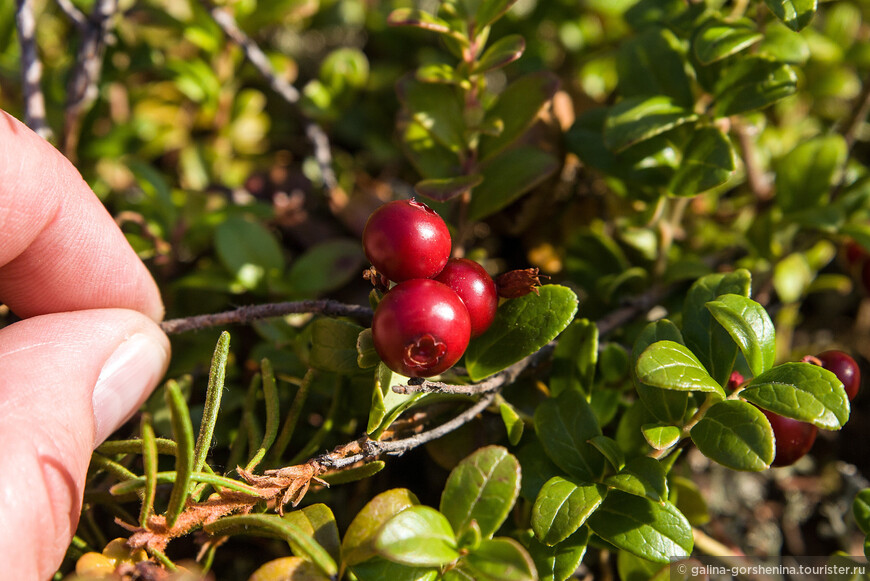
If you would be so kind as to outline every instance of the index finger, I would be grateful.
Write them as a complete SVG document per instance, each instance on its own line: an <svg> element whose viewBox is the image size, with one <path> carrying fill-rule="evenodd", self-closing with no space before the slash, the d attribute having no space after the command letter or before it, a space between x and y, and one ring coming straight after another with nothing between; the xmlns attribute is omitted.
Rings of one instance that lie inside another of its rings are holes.
<svg viewBox="0 0 870 581"><path fill-rule="evenodd" d="M112 218L72 164L48 143L10 115L0 110L0 302L5 303L16 315L25 318L42 314L100 308L125 308L139 311L158 321L163 317L163 308L158 289L149 272L130 246Z"/></svg>

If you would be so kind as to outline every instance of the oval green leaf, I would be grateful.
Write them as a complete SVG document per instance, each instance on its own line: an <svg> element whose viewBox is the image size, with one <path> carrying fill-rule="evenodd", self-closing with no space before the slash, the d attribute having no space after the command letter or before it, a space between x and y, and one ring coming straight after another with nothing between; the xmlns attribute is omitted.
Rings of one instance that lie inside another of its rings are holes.
<svg viewBox="0 0 870 581"><path fill-rule="evenodd" d="M870 488L865 488L858 493L852 505L852 512L856 522L861 531L866 535L870 535Z"/></svg>
<svg viewBox="0 0 870 581"><path fill-rule="evenodd" d="M632 350L633 363L632 374L635 380L638 394L645 407L660 421L665 423L676 424L681 422L686 411L688 400L690 394L651 386L642 383L637 379L636 370L636 364L640 354L648 347L659 340L670 340L682 344L684 343L682 335L676 325L667 319L648 323L638 336Z"/></svg>
<svg viewBox="0 0 870 581"><path fill-rule="evenodd" d="M466 570L474 581L537 581L538 577L531 557L525 549L514 539L502 537L494 539L482 541L480 545L463 558L460 563L459 570Z"/></svg>
<svg viewBox="0 0 870 581"><path fill-rule="evenodd" d="M717 17L712 17L704 24L697 33L693 41L693 48L696 56L700 62L706 65L723 59L745 49L763 39L764 35L759 32L753 22L745 18L729 22Z"/></svg>
<svg viewBox="0 0 870 581"><path fill-rule="evenodd" d="M423 180L414 185L414 189L418 194L439 202L445 202L457 197L469 191L483 182L483 176L476 174L448 178L432 179Z"/></svg>
<svg viewBox="0 0 870 581"><path fill-rule="evenodd" d="M799 31L806 27L812 19L817 9L818 0L765 0L765 3L774 15L789 28L794 31Z"/></svg>
<svg viewBox="0 0 870 581"><path fill-rule="evenodd" d="M681 429L677 426L666 424L645 424L642 428L642 432L645 439L655 450L663 450L669 448L674 445L680 440L682 433Z"/></svg>
<svg viewBox="0 0 870 581"><path fill-rule="evenodd" d="M479 168L484 181L474 189L469 208L469 220L478 221L502 209L553 174L559 168L559 160L552 154L532 146L521 146L503 152L489 159Z"/></svg>
<svg viewBox="0 0 870 581"><path fill-rule="evenodd" d="M432 507L417 505L400 512L386 522L379 532L375 541L375 548L380 556L402 565L420 567L439 567L455 561L459 556L455 535L446 517Z"/></svg>
<svg viewBox="0 0 870 581"><path fill-rule="evenodd" d="M791 66L762 56L752 56L739 59L727 70L716 84L714 92L715 96L714 112L718 116L729 116L764 108L796 92L797 84L797 74Z"/></svg>
<svg viewBox="0 0 870 581"><path fill-rule="evenodd" d="M720 296L717 300L706 303L706 307L721 326L728 332L743 354L753 374L757 377L772 368L776 357L775 328L766 310L758 303L742 295L727 294Z"/></svg>
<svg viewBox="0 0 870 581"><path fill-rule="evenodd" d="M267 280L277 278L284 271L284 255L278 242L270 231L260 224L237 216L231 216L215 228L215 249L219 258L228 271L234 275L237 281L246 289L252 290L258 287Z"/></svg>
<svg viewBox="0 0 870 581"><path fill-rule="evenodd" d="M360 334L365 328L344 320L324 317L315 320L311 327L311 348L309 354L309 365L317 370L341 373L356 373L361 371L358 361L359 353L357 345Z"/></svg>
<svg viewBox="0 0 870 581"><path fill-rule="evenodd" d="M351 522L344 536L341 547L342 561L348 565L353 565L363 562L375 555L374 539L383 524L393 516L411 507L420 504L417 498L409 489L398 488L389 490L377 495L360 510Z"/></svg>
<svg viewBox="0 0 870 581"><path fill-rule="evenodd" d="M762 412L751 404L738 400L729 400L714 404L691 430L691 438L701 452L709 458L729 468L746 471L760 471L769 467L774 457L774 440L772 430L769 423Z"/></svg>
<svg viewBox="0 0 870 581"><path fill-rule="evenodd" d="M578 484L558 476L549 480L541 489L532 508L531 524L536 537L544 544L552 546L564 540L580 528L587 519L600 505L607 493L606 487L598 484Z"/></svg>
<svg viewBox="0 0 870 581"><path fill-rule="evenodd" d="M676 127L696 120L698 115L673 103L670 98L662 96L636 97L627 98L612 107L605 122L604 129L604 142L606 147L612 151L619 152L635 144L653 137Z"/></svg>
<svg viewBox="0 0 870 581"><path fill-rule="evenodd" d="M714 393L720 395L724 400L725 394L721 387L710 375L695 355L685 346L673 341L664 340L656 342L643 351L637 361L636 371L638 379L643 383L659 388L683 391L694 391Z"/></svg>
<svg viewBox="0 0 870 581"><path fill-rule="evenodd" d="M657 501L665 501L668 497L667 475L665 469L660 462L652 458L644 456L639 456L628 461L623 469L617 474L609 476L604 481L604 485L631 494L648 498Z"/></svg>
<svg viewBox="0 0 870 581"><path fill-rule="evenodd" d="M302 530L328 552L337 563L340 559L340 543L338 527L331 509L325 504L319 503L284 514L283 519ZM296 555L301 553L294 548Z"/></svg>
<svg viewBox="0 0 870 581"><path fill-rule="evenodd" d="M726 183L730 178L736 168L734 151L728 138L718 129L714 127L704 127L696 130L689 142L683 149L683 157L669 185L669 190L673 195L685 197L693 196Z"/></svg>
<svg viewBox="0 0 870 581"><path fill-rule="evenodd" d="M848 147L843 137L836 134L819 136L801 143L784 156L776 165L776 202L785 212L798 212L815 209L824 205L828 200L832 186L838 179L847 157Z"/></svg>
<svg viewBox="0 0 870 581"><path fill-rule="evenodd" d="M358 581L435 581L438 577L439 570L435 568L409 567L378 557L373 557L363 562L355 564L349 567Z"/></svg>
<svg viewBox="0 0 870 581"><path fill-rule="evenodd" d="M520 35L515 34L503 37L491 45L482 55L473 68L472 73L477 74L483 73L500 68L519 59L522 55L526 46L524 38Z"/></svg>
<svg viewBox="0 0 870 581"><path fill-rule="evenodd" d="M598 451L587 442L601 433L596 416L583 395L576 391L570 390L562 393L559 397L547 399L537 407L534 416L534 421L536 432L548 456L555 464L580 481L593 482L600 478L604 469L604 459Z"/></svg>

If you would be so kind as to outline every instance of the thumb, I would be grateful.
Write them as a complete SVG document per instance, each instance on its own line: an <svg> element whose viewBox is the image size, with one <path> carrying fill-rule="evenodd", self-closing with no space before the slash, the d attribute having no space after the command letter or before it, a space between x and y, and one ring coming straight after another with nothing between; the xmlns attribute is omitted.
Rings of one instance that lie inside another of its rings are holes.
<svg viewBox="0 0 870 581"><path fill-rule="evenodd" d="M169 341L154 322L138 312L122 309L96 309L66 313L48 314L26 319L0 330L0 418L0 469L4 482L0 490L0 560L15 579L49 579L59 565L77 525L88 463L92 449L135 412L164 374L169 360Z"/></svg>

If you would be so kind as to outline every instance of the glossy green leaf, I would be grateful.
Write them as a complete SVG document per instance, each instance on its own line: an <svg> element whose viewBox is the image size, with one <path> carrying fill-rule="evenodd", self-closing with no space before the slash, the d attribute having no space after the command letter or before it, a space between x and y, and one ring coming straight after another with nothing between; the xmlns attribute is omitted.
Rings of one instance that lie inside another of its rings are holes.
<svg viewBox="0 0 870 581"><path fill-rule="evenodd" d="M363 562L349 566L358 581L434 581L440 577L438 568L410 567L378 557L374 557Z"/></svg>
<svg viewBox="0 0 870 581"><path fill-rule="evenodd" d="M559 87L559 77L548 71L540 71L523 76L510 83L498 97L495 103L486 115L486 119L491 121L497 119L502 120L503 128L497 135L483 135L480 140L479 155L484 163L511 145L528 130L544 106L549 103Z"/></svg>
<svg viewBox="0 0 870 581"><path fill-rule="evenodd" d="M219 224L215 230L215 249L221 262L243 287L250 290L256 289L268 279L277 278L284 270L284 257L280 245L272 233L261 224L238 217L232 216Z"/></svg>
<svg viewBox="0 0 870 581"><path fill-rule="evenodd" d="M479 221L501 210L553 174L559 168L559 160L552 154L532 146L522 146L515 149L511 149L491 158L479 168L484 181L474 189L469 208L469 220Z"/></svg>
<svg viewBox="0 0 870 581"><path fill-rule="evenodd" d="M688 292L682 310L682 333L685 343L698 358L716 382L720 385L726 385L735 363L738 347L727 331L714 320L705 304L725 294L734 294L749 297L751 277L747 270L740 269L730 273L718 273L704 276L696 281Z"/></svg>
<svg viewBox="0 0 870 581"><path fill-rule="evenodd" d="M435 140L450 151L462 151L466 145L461 101L455 87L448 85L422 83L407 75L397 83L397 93L401 102L410 112L414 120L429 132Z"/></svg>
<svg viewBox="0 0 870 581"><path fill-rule="evenodd" d="M342 239L335 239L313 246L291 264L286 280L293 292L308 297L339 289L358 276L365 259L358 240Z"/></svg>
<svg viewBox="0 0 870 581"><path fill-rule="evenodd" d="M562 470L550 460L543 446L535 434L531 433L526 442L516 453L517 457L521 464L522 474L520 495L529 502L534 502L540 489L546 481L554 476L563 474Z"/></svg>
<svg viewBox="0 0 870 581"><path fill-rule="evenodd" d="M563 541L552 547L538 541L534 534L530 532L523 536L521 540L527 548L535 564L539 581L566 581L577 569L585 554L589 538L589 532L587 527L582 527L573 534Z"/></svg>
<svg viewBox="0 0 870 581"><path fill-rule="evenodd" d="M341 547L342 561L349 566L368 560L376 554L374 543L375 537L382 526L393 516L408 508L419 504L417 497L409 490L402 488L396 488L384 492L377 495L360 510L351 522L343 538Z"/></svg>
<svg viewBox="0 0 870 581"><path fill-rule="evenodd" d="M814 278L814 273L812 268L809 264L806 256L801 252L795 252L778 261L774 268L772 283L782 303L796 303L808 290Z"/></svg>
<svg viewBox="0 0 870 581"><path fill-rule="evenodd" d="M642 427L643 435L647 442L656 450L663 450L669 448L675 444L680 440L682 434L681 429L677 426L666 424L647 424Z"/></svg>
<svg viewBox="0 0 870 581"><path fill-rule="evenodd" d="M484 178L479 174L465 175L455 177L423 180L414 185L414 189L418 194L439 202L445 202L469 192L475 187L481 184Z"/></svg>
<svg viewBox="0 0 870 581"><path fill-rule="evenodd" d="M765 0L765 3L774 15L787 26L794 31L800 31L809 24L815 14L817 8L818 0Z"/></svg>
<svg viewBox="0 0 870 581"><path fill-rule="evenodd" d="M403 150L410 161L423 178L448 178L462 173L462 168L459 161L458 155L439 143L423 125L408 115L400 116L397 122L397 129L402 138Z"/></svg>
<svg viewBox="0 0 870 581"><path fill-rule="evenodd" d="M657 341L668 340L683 344L682 335L676 325L666 319L649 323L641 332L635 341L632 351L633 364L632 369L632 376L634 377L638 394L645 407L659 420L666 423L677 424L681 422L687 407L689 393L654 387L643 383L637 379L636 370L637 359L644 350Z"/></svg>
<svg viewBox="0 0 870 581"><path fill-rule="evenodd" d="M703 495L697 484L688 478L672 475L670 478L669 495L669 499L683 514L693 526L699 526L705 524L710 521L710 513Z"/></svg>
<svg viewBox="0 0 870 581"><path fill-rule="evenodd" d="M858 493L855 498L852 505L852 513L859 528L866 535L870 535L870 488L865 488Z"/></svg>
<svg viewBox="0 0 870 581"><path fill-rule="evenodd" d="M386 464L384 461L379 460L348 468L346 468L339 471L326 473L319 477L330 485L338 485L353 482L367 478L379 472L385 468Z"/></svg>
<svg viewBox="0 0 870 581"><path fill-rule="evenodd" d="M478 381L499 371L535 352L559 335L573 319L578 307L577 297L569 288L557 285L545 285L538 288L539 294L531 293L519 298L509 300L500 306L494 322L484 334L471 341L465 353L465 366L472 380Z"/></svg>
<svg viewBox="0 0 870 581"><path fill-rule="evenodd" d="M682 514L670 503L661 504L642 497L618 491L612 491L599 508L587 521L590 528L607 542L647 560L662 563L668 563L673 559L686 557L691 553L693 546L693 539L691 527Z"/></svg>
<svg viewBox="0 0 870 581"><path fill-rule="evenodd" d="M776 357L775 334L774 326L766 310L760 304L742 295L726 294L706 304L708 309L716 320L731 336L743 354L753 374L757 376L772 368Z"/></svg>
<svg viewBox="0 0 870 581"><path fill-rule="evenodd" d="M607 493L606 487L596 484L576 483L557 476L548 481L541 489L533 505L531 519L532 528L537 538L546 545L553 546L573 534L600 505Z"/></svg>
<svg viewBox="0 0 870 581"><path fill-rule="evenodd" d="M259 567L248 579L248 581L329 581L330 578L326 575L311 562L300 557L293 556L279 558L268 562Z"/></svg>
<svg viewBox="0 0 870 581"><path fill-rule="evenodd" d="M474 581L537 581L538 577L531 557L525 549L514 539L503 537L482 541L480 545L468 554L464 556L460 562L459 569L467 571Z"/></svg>
<svg viewBox="0 0 870 581"><path fill-rule="evenodd" d="M686 72L684 51L678 38L668 29L654 26L648 28L635 37L631 37L620 42L617 55L617 68L620 94L626 98L660 95L670 98L674 105L686 108L692 107L694 100L690 79Z"/></svg>
<svg viewBox="0 0 870 581"><path fill-rule="evenodd" d="M601 433L597 419L583 395L573 390L567 390L555 398L548 399L536 407L534 418L536 432L549 458L557 465L579 481L593 482L599 479L604 469L604 459L587 441Z"/></svg>
<svg viewBox="0 0 870 581"><path fill-rule="evenodd" d="M838 430L848 421L850 413L850 405L842 384L835 374L819 366L803 362L789 362L778 366L755 378L740 392L740 396L762 408L784 416L813 424L820 428L830 430Z"/></svg>
<svg viewBox="0 0 870 581"><path fill-rule="evenodd" d="M525 50L526 45L523 37L515 34L502 37L487 48L478 60L472 70L472 74L479 74L500 68L519 59Z"/></svg>
<svg viewBox="0 0 870 581"><path fill-rule="evenodd" d="M324 317L316 320L312 324L311 331L312 343L309 355L309 365L316 369L341 373L355 373L361 371L357 361L358 356L357 341L364 328L360 326L344 320Z"/></svg>
<svg viewBox="0 0 870 581"><path fill-rule="evenodd" d="M791 66L762 56L750 56L738 60L727 70L716 84L714 92L714 111L717 116L729 116L764 108L796 92L797 74Z"/></svg>
<svg viewBox="0 0 870 581"><path fill-rule="evenodd" d="M651 138L684 124L695 121L698 117L692 111L677 105L669 98L664 96L636 97L627 98L612 107L604 124L604 142L606 147L612 151L619 152L637 143Z"/></svg>
<svg viewBox="0 0 870 581"><path fill-rule="evenodd" d="M686 10L686 4L680 0L640 0L626 10L624 17L628 24L635 29L642 29L652 25L663 23L669 23L681 17Z"/></svg>
<svg viewBox="0 0 870 581"><path fill-rule="evenodd" d="M781 159L776 165L776 202L787 212L797 212L820 207L827 202L832 186L838 179L847 157L847 145L842 136L835 134L819 136L801 143Z"/></svg>
<svg viewBox="0 0 870 581"><path fill-rule="evenodd" d="M375 547L379 555L394 562L409 566L422 567L432 566L437 567L445 565L459 558L455 535L446 517L433 508L421 504L401 511L385 523L377 535Z"/></svg>
<svg viewBox="0 0 870 581"><path fill-rule="evenodd" d="M669 185L669 191L673 194L679 196L693 196L726 183L736 169L734 151L728 138L718 129L714 127L704 127L696 130L689 142L685 147L682 160Z"/></svg>
<svg viewBox="0 0 870 581"><path fill-rule="evenodd" d="M450 473L441 496L440 509L457 533L461 534L472 521L476 521L484 538L489 538L497 531L509 513L519 495L520 487L520 465L517 459L501 446L487 446L477 450L458 464Z"/></svg>
<svg viewBox="0 0 870 581"><path fill-rule="evenodd" d="M357 365L364 370L375 366L380 363L380 359L374 346L372 335L371 328L365 328L358 336L356 345L357 351Z"/></svg>
<svg viewBox="0 0 870 581"><path fill-rule="evenodd" d="M475 14L475 34L479 34L483 28L489 26L502 17L517 0L486 0L479 3L478 7Z"/></svg>
<svg viewBox="0 0 870 581"><path fill-rule="evenodd" d="M698 31L693 40L693 48L696 56L701 63L706 64L721 60L742 51L761 40L763 36L752 21L745 18L733 21L727 21L717 17L712 17Z"/></svg>
<svg viewBox="0 0 870 581"><path fill-rule="evenodd" d="M574 389L588 394L593 384L598 355L598 330L596 325L587 319L576 319L561 334L553 355L553 360L549 386L551 395L555 397L567 389Z"/></svg>
<svg viewBox="0 0 870 581"><path fill-rule="evenodd" d="M458 73L455 68L445 63L431 63L422 66L417 69L415 73L415 78L419 81L426 83L441 83L458 84L464 80Z"/></svg>
<svg viewBox="0 0 870 581"><path fill-rule="evenodd" d="M679 343L665 340L656 342L642 352L637 361L636 371L638 379L643 383L659 388L683 391L698 391L719 394L723 399L725 395L721 387L710 375L695 355L685 346Z"/></svg>
<svg viewBox="0 0 870 581"><path fill-rule="evenodd" d="M665 501L668 497L667 476L666 471L660 462L647 456L639 456L629 460L619 473L607 477L603 482L607 486L631 494L648 498L657 501Z"/></svg>
<svg viewBox="0 0 870 581"><path fill-rule="evenodd" d="M758 52L785 63L799 65L804 65L810 57L810 50L808 41L803 36L789 29L777 21L766 26L764 38L757 48Z"/></svg>
<svg viewBox="0 0 870 581"><path fill-rule="evenodd" d="M738 400L729 400L714 404L691 430L691 438L701 452L708 457L725 466L737 470L756 471L763 470L769 467L774 457L774 440L770 425L762 412L749 403Z"/></svg>
<svg viewBox="0 0 870 581"><path fill-rule="evenodd" d="M331 509L326 504L318 503L293 511L284 514L283 519L303 531L328 552L336 562L340 562L340 543L338 527ZM293 553L300 554L295 548Z"/></svg>
<svg viewBox="0 0 870 581"><path fill-rule="evenodd" d="M178 382L171 380L166 383L164 395L170 413L173 439L177 442L175 465L176 478L170 496L165 515L168 526L173 527L184 508L190 495L190 485L195 459L193 429L187 404Z"/></svg>
<svg viewBox="0 0 870 581"><path fill-rule="evenodd" d="M513 406L506 402L502 402L499 406L500 415L507 431L508 440L512 446L516 446L522 437L524 430L524 422Z"/></svg>
<svg viewBox="0 0 870 581"><path fill-rule="evenodd" d="M589 443L594 447L604 456L614 469L619 470L624 466L625 460L624 455L618 444L613 439L603 435L599 435L590 439Z"/></svg>
<svg viewBox="0 0 870 581"><path fill-rule="evenodd" d="M429 395L421 392L410 394L399 394L392 391L393 386L407 383L408 378L392 371L381 362L378 367L375 379L367 427L367 432L370 438L377 439L402 412Z"/></svg>
<svg viewBox="0 0 870 581"><path fill-rule="evenodd" d="M451 36L455 35L448 22L438 17L423 10L407 8L400 8L391 12L387 20L388 24L395 26L408 26L420 28L440 34Z"/></svg>

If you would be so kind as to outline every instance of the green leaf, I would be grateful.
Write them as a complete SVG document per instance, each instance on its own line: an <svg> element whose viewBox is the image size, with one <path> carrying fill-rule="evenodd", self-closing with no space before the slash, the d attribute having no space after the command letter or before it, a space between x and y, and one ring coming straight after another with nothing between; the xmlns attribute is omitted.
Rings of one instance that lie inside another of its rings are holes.
<svg viewBox="0 0 870 581"><path fill-rule="evenodd" d="M558 476L549 480L541 489L532 508L531 522L534 533L539 540L547 545L552 546L564 540L576 531L598 507L602 502L607 493L606 487L596 484L576 483Z"/></svg>
<svg viewBox="0 0 870 581"><path fill-rule="evenodd" d="M750 289L750 273L746 270L740 269L730 273L718 273L705 276L697 280L688 291L682 310L682 319L683 323L682 334L686 345L698 358L716 382L720 385L725 385L729 378L739 349L727 331L714 321L711 312L706 308L706 304L725 294L735 294L748 297Z"/></svg>
<svg viewBox="0 0 870 581"><path fill-rule="evenodd" d="M484 27L489 26L502 17L517 0L483 0L478 7L475 16L475 35L480 34Z"/></svg>
<svg viewBox="0 0 870 581"><path fill-rule="evenodd" d="M684 149L682 160L669 185L669 191L676 196L693 196L726 183L736 168L734 151L728 138L718 129L714 127L704 127L696 130L693 134L691 139Z"/></svg>
<svg viewBox="0 0 870 581"><path fill-rule="evenodd" d="M638 336L632 350L633 363L632 368L632 375L636 381L637 392L645 407L659 420L666 423L676 424L681 423L687 408L689 393L659 388L644 384L637 379L636 368L637 360L643 351L655 342L662 340L668 340L683 344L683 338L677 326L667 319L663 319L648 324Z"/></svg>
<svg viewBox="0 0 870 581"><path fill-rule="evenodd" d="M311 339L312 343L309 355L309 366L319 370L340 373L356 373L360 371L358 363L357 339L364 328L358 325L344 320L323 317L314 321L311 326Z"/></svg>
<svg viewBox="0 0 870 581"><path fill-rule="evenodd" d="M670 481L670 491L669 500L674 503L687 519L694 526L699 526L705 524L710 521L710 514L705 499L698 486L691 480L687 478L679 476L671 476Z"/></svg>
<svg viewBox="0 0 870 581"><path fill-rule="evenodd" d="M657 501L663 501L668 498L667 475L665 470L661 463L654 459L646 456L638 456L628 461L619 473L608 477L603 481L606 486L631 494L648 498Z"/></svg>
<svg viewBox="0 0 870 581"><path fill-rule="evenodd" d="M809 44L802 34L798 34L778 22L766 25L764 40L758 45L758 53L764 54L782 62L798 65L804 65L810 57L810 51Z"/></svg>
<svg viewBox="0 0 870 581"><path fill-rule="evenodd" d="M548 399L539 405L535 411L534 418L536 432L547 454L553 462L579 481L593 482L599 479L604 469L604 459L587 441L601 434L597 419L582 394L573 390L567 390L557 397Z"/></svg>
<svg viewBox="0 0 870 581"><path fill-rule="evenodd" d="M697 32L693 40L693 48L696 56L700 62L706 65L718 61L742 51L752 45L763 39L764 35L759 32L751 20L744 18L729 22L717 17L711 17Z"/></svg>
<svg viewBox="0 0 870 581"><path fill-rule="evenodd" d="M188 407L178 382L171 380L166 383L164 396L170 412L173 439L177 442L175 465L176 477L165 514L167 524L170 528L175 525L190 496L190 485L195 459L193 431Z"/></svg>
<svg viewBox="0 0 870 581"><path fill-rule="evenodd" d="M359 273L365 259L358 240L338 239L329 241L313 246L293 262L287 275L287 282L294 293L298 293L304 296L314 296L341 288L355 278Z"/></svg>
<svg viewBox="0 0 870 581"><path fill-rule="evenodd" d="M669 448L677 443L681 437L681 429L677 426L665 424L647 424L642 427L643 435L647 442L656 450L663 450Z"/></svg>
<svg viewBox="0 0 870 581"><path fill-rule="evenodd" d="M870 488L865 488L859 492L853 502L852 508L852 512L856 522L861 531L866 535L870 535Z"/></svg>
<svg viewBox="0 0 870 581"><path fill-rule="evenodd" d="M225 267L245 289L254 290L267 280L278 278L284 270L284 257L280 245L270 231L260 224L240 217L231 216L215 228L215 249L220 260Z"/></svg>
<svg viewBox="0 0 870 581"><path fill-rule="evenodd" d="M779 261L775 264L772 283L782 303L796 303L807 291L814 277L813 269L809 264L806 256L801 252L794 252Z"/></svg>
<svg viewBox="0 0 870 581"><path fill-rule="evenodd" d="M440 144L423 125L406 115L400 116L397 122L397 129L402 138L402 144L405 153L417 171L425 178L444 178L461 174L462 170L457 154Z"/></svg>
<svg viewBox="0 0 870 581"><path fill-rule="evenodd" d="M629 38L620 42L617 57L617 68L620 94L626 98L660 95L668 97L678 106L689 108L695 103L690 81L686 72L684 52L680 42L672 32L666 28L650 27L637 36Z"/></svg>
<svg viewBox="0 0 870 581"><path fill-rule="evenodd" d="M414 77L419 81L426 83L438 83L459 84L464 80L453 67L445 63L432 63L421 66L417 69Z"/></svg>
<svg viewBox="0 0 870 581"><path fill-rule="evenodd" d="M616 470L620 470L624 466L625 460L624 455L618 444L613 439L603 435L599 435L590 439L589 443L601 453Z"/></svg>
<svg viewBox="0 0 870 581"><path fill-rule="evenodd" d="M350 523L344 536L341 547L342 561L346 564L351 566L369 559L376 554L374 543L375 537L382 526L393 516L408 508L419 504L417 497L409 490L401 488L396 488L381 493L376 496L363 507Z"/></svg>
<svg viewBox="0 0 870 581"><path fill-rule="evenodd" d="M414 189L418 194L439 202L445 202L469 192L473 188L481 184L484 178L479 174L473 174L454 177L423 180L414 185Z"/></svg>
<svg viewBox="0 0 870 581"><path fill-rule="evenodd" d="M462 151L465 147L465 128L461 102L455 88L450 85L423 83L410 76L405 76L397 83L397 94L402 104L411 112L413 119L429 132L437 142L449 150L455 152Z"/></svg>
<svg viewBox="0 0 870 581"><path fill-rule="evenodd" d="M740 393L740 397L774 413L812 424L820 428L830 430L839 430L848 421L850 413L850 405L842 384L835 374L819 366L803 362L789 362L778 366L755 378Z"/></svg>
<svg viewBox="0 0 870 581"><path fill-rule="evenodd" d="M401 413L422 399L431 395L420 392L411 394L399 394L392 391L393 386L407 383L408 378L392 371L381 362L378 367L375 377L371 406L368 419L367 432L370 438L377 439Z"/></svg>
<svg viewBox="0 0 870 581"><path fill-rule="evenodd" d="M517 451L516 455L521 464L522 475L521 486L521 496L530 503L534 501L540 489L546 481L563 472L549 458L543 446L533 432L526 440L525 444Z"/></svg>
<svg viewBox="0 0 870 581"><path fill-rule="evenodd" d="M520 539L526 546L535 564L539 581L566 581L577 569L585 554L589 538L588 528L582 527L563 541L552 547L544 544L537 540L532 532L527 533Z"/></svg>
<svg viewBox="0 0 870 581"><path fill-rule="evenodd" d="M300 557L293 556L279 558L268 562L259 567L248 579L248 581L329 581L329 577L325 575L311 562Z"/></svg>
<svg viewBox="0 0 870 581"><path fill-rule="evenodd" d="M635 144L661 134L678 126L697 120L697 115L673 102L670 98L662 96L627 98L611 107L604 126L604 142L606 147L612 151L619 152Z"/></svg>
<svg viewBox="0 0 870 581"><path fill-rule="evenodd" d="M409 26L423 29L449 36L458 36L451 28L448 22L434 15L422 10L407 8L399 8L390 13L386 23L393 26Z"/></svg>
<svg viewBox="0 0 870 581"><path fill-rule="evenodd" d="M618 491L612 491L599 508L587 521L590 528L603 539L619 548L645 559L660 563L669 563L672 559L688 557L693 547L693 539L691 527L682 514L670 503L661 504L648 499Z"/></svg>
<svg viewBox="0 0 870 581"><path fill-rule="evenodd" d="M764 108L796 92L797 74L791 66L762 56L750 56L738 60L728 69L716 84L714 92L715 102L714 111L717 116L729 116Z"/></svg>
<svg viewBox="0 0 870 581"><path fill-rule="evenodd" d="M374 346L371 328L365 328L358 336L356 345L357 351L357 365L364 370L375 366L380 363L380 359Z"/></svg>
<svg viewBox="0 0 870 581"><path fill-rule="evenodd" d="M770 425L763 413L754 406L746 402L738 400L729 400L714 404L691 430L691 437L698 448L704 455L725 466L737 470L756 471L763 470L769 467L774 457L774 440Z"/></svg>
<svg viewBox="0 0 870 581"><path fill-rule="evenodd" d="M375 547L381 557L408 566L425 567L430 566L439 567L450 563L459 557L454 533L446 517L436 510L428 506L416 505L400 512L387 521L376 536Z"/></svg>
<svg viewBox="0 0 870 581"><path fill-rule="evenodd" d="M522 146L515 149L511 149L489 159L479 168L484 181L474 189L468 210L469 214L468 219L472 221L478 221L499 211L542 182L559 168L559 160L552 154L532 146Z"/></svg>
<svg viewBox="0 0 870 581"><path fill-rule="evenodd" d="M765 3L778 19L791 29L798 32L809 24L816 12L818 0L765 0Z"/></svg>
<svg viewBox="0 0 870 581"><path fill-rule="evenodd" d="M776 165L776 201L785 212L797 212L819 207L827 203L832 186L838 178L847 158L847 145L842 136L835 134L819 136L801 143L781 159Z"/></svg>
<svg viewBox="0 0 870 581"><path fill-rule="evenodd" d="M587 319L575 319L561 334L554 352L549 386L551 395L555 397L568 389L578 390L585 394L589 393L593 384L598 355L598 327Z"/></svg>
<svg viewBox="0 0 870 581"><path fill-rule="evenodd" d="M495 103L486 114L486 119L490 121L498 119L503 123L503 130L496 136L485 135L481 137L479 151L480 159L485 162L507 148L528 130L544 106L552 99L559 87L559 77L548 71L541 71L526 75L510 83L498 97Z"/></svg>
<svg viewBox="0 0 870 581"><path fill-rule="evenodd" d="M482 541L479 546L461 559L459 569L467 571L474 581L537 581L538 577L531 557L521 545L513 539L502 537L494 539Z"/></svg>
<svg viewBox="0 0 870 581"><path fill-rule="evenodd" d="M518 445L524 431L524 422L515 409L508 402L502 402L499 406L499 411L507 432L508 440L512 446Z"/></svg>
<svg viewBox="0 0 870 581"><path fill-rule="evenodd" d="M337 485L349 483L368 478L384 469L387 464L383 461L379 460L370 462L350 468L346 468L339 471L323 474L320 478L330 485Z"/></svg>
<svg viewBox="0 0 870 581"><path fill-rule="evenodd" d="M721 326L728 332L743 354L753 374L757 376L772 368L776 357L775 328L766 310L758 303L742 295L726 294L713 301L706 303L706 307Z"/></svg>
<svg viewBox="0 0 870 581"><path fill-rule="evenodd" d="M695 391L719 394L723 399L725 395L721 387L710 375L695 355L685 346L675 342L666 340L654 343L643 352L638 359L636 369L638 379L643 383L659 388L683 391Z"/></svg>
<svg viewBox="0 0 870 581"><path fill-rule="evenodd" d="M409 567L379 557L375 557L362 562L351 565L350 569L359 581L434 581L439 578L439 570L435 568Z"/></svg>
<svg viewBox="0 0 870 581"><path fill-rule="evenodd" d="M459 536L470 525L471 521L476 521L484 538L492 537L506 518L518 497L520 489L520 465L517 459L501 446L487 446L479 449L463 460L451 471L441 496L440 509Z"/></svg>
<svg viewBox="0 0 870 581"><path fill-rule="evenodd" d="M494 374L540 349L561 333L573 319L578 307L577 297L569 288L557 285L545 285L538 288L539 294L531 293L519 298L509 300L500 306L493 324L483 335L472 340L465 353L465 365L471 380L478 381Z"/></svg>
<svg viewBox="0 0 870 581"><path fill-rule="evenodd" d="M525 50L526 46L524 38L521 35L516 34L503 37L491 45L478 60L472 70L472 74L480 74L500 68L519 59Z"/></svg>
<svg viewBox="0 0 870 581"><path fill-rule="evenodd" d="M284 520L294 525L304 532L328 552L336 562L340 562L340 543L338 527L331 509L326 504L318 503L284 514ZM294 547L294 553L300 554L299 550Z"/></svg>

